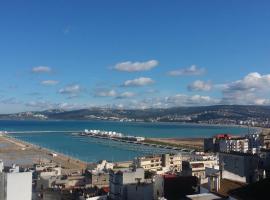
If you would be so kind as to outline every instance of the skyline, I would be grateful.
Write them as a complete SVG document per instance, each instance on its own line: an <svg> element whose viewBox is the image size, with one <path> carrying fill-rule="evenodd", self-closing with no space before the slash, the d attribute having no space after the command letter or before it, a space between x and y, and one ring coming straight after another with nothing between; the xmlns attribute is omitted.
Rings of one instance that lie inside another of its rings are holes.
<svg viewBox="0 0 270 200"><path fill-rule="evenodd" d="M112 2L102 1L79 1L75 3L63 1L28 1L24 3L17 1L1 2L0 13L1 36L0 41L0 69L1 74L0 85L0 113L8 113L50 109L54 108L71 109L86 108L94 106L107 106L123 108L163 108L177 106L193 106L227 104L256 105L270 105L270 62L269 58L270 48L270 27L268 23L270 19L270 3L266 1L261 1L257 3L250 1L212 1L208 0L203 3L196 1L173 1L169 4L162 1L116 1Z"/></svg>

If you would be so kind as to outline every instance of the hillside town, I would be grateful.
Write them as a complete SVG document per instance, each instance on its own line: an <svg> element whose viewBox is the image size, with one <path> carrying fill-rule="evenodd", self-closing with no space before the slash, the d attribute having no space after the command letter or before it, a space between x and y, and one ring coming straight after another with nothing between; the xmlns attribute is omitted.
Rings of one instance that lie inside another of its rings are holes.
<svg viewBox="0 0 270 200"><path fill-rule="evenodd" d="M64 199L87 200L163 200L193 199L194 200L201 199L205 200L216 199L245 199L249 189L251 190L253 185L261 185L260 188L269 187L270 181L270 150L269 135L263 135L259 130L241 137L233 136L229 134L219 134L212 137L204 139L204 152L184 152L173 154L151 155L135 158L131 161L114 163L105 160L95 163L88 164L84 169L67 168L52 160L40 161L27 168L16 165L7 166L1 160L0 165L0 200L16 199L19 195L20 200L60 200ZM253 195L262 195L266 193L259 190L256 192L253 191ZM56 158L59 155L51 155Z"/></svg>
<svg viewBox="0 0 270 200"><path fill-rule="evenodd" d="M90 108L70 111L61 109L56 109L34 112L24 112L9 114L0 114L0 119L24 120L28 119L37 120L85 120L108 121L133 122L175 122L188 123L205 124L228 125L236 125L254 127L270 127L270 106L238 105L217 105L215 106L181 107L158 109L153 108L145 109L129 109L105 108Z"/></svg>

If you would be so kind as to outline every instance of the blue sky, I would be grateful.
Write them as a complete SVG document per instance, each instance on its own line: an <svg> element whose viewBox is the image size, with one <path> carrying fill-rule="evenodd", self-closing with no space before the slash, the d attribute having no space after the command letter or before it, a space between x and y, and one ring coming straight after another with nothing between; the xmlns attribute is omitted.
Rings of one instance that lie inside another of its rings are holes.
<svg viewBox="0 0 270 200"><path fill-rule="evenodd" d="M8 113L32 110L42 110L54 108L73 109L95 106L105 106L131 108L186 106L225 104L247 104L270 105L270 11L270 1L228 0L183 0L179 1L149 0L120 0L109 1L99 0L58 1L53 0L13 1L0 1L0 113Z"/></svg>

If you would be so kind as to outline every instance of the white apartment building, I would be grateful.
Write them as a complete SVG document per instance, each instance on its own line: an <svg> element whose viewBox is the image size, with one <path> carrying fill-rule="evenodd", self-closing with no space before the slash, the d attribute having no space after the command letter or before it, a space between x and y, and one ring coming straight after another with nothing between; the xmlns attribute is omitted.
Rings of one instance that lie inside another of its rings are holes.
<svg viewBox="0 0 270 200"><path fill-rule="evenodd" d="M232 152L230 151L246 153L249 151L249 140L245 138L231 138L233 139L228 139L220 140L219 144L220 152Z"/></svg>
<svg viewBox="0 0 270 200"><path fill-rule="evenodd" d="M0 161L0 200L31 200L32 198L32 172L19 172L19 167L15 165L14 165L10 168L5 168L2 161Z"/></svg>

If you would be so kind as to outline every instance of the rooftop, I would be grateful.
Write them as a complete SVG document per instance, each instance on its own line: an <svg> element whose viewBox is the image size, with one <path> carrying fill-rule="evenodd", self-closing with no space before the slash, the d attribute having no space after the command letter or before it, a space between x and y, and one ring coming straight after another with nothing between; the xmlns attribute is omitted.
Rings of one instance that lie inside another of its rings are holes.
<svg viewBox="0 0 270 200"><path fill-rule="evenodd" d="M235 151L232 151L228 152L219 152L219 154L235 155L242 156L250 156L254 157L258 155L257 154L247 153L239 152Z"/></svg>
<svg viewBox="0 0 270 200"><path fill-rule="evenodd" d="M269 198L270 178L268 178L258 182L247 185L241 187L230 191L230 195L238 199L252 200L256 199L269 199ZM268 198L267 197L268 195Z"/></svg>
<svg viewBox="0 0 270 200"><path fill-rule="evenodd" d="M223 198L214 194L210 193L203 193L203 194L187 195L187 199L194 200L211 200L226 199L224 198Z"/></svg>
<svg viewBox="0 0 270 200"><path fill-rule="evenodd" d="M220 190L218 191L218 195L219 194L223 196L229 196L229 192L236 189L246 185L246 184L230 180L226 179L221 179L220 184Z"/></svg>

